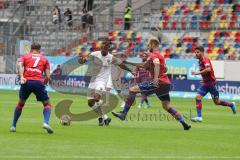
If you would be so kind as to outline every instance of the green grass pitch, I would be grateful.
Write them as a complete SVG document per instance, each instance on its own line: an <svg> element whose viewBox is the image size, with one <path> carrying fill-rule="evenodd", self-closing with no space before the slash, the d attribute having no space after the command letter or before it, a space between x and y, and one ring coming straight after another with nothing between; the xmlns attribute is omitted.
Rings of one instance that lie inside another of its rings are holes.
<svg viewBox="0 0 240 160"><path fill-rule="evenodd" d="M52 111L51 124L55 132L53 135L49 135L42 128L42 123L43 119L41 103L36 102L34 96L31 96L24 109L18 124L16 133L10 133L9 130L13 115L13 111L18 99L18 91L0 91L0 159L240 159L240 115L233 115L230 109L213 105L213 101L207 100L203 100L203 113L204 123L191 123L189 119L190 113L195 116L195 103L194 99L172 99L173 106L183 115L192 126L191 131L184 131L181 125L170 117L162 108L160 103L157 98L151 97L152 108L139 110L135 105L129 113L128 121L123 122L113 117L109 114L112 118L112 122L110 126L98 127L97 119L84 122L73 122L70 127L60 125L59 121ZM50 93L50 95L53 106L59 101L68 98L72 99L74 103L71 109L75 114L89 110L86 97L66 95L55 93Z"/></svg>

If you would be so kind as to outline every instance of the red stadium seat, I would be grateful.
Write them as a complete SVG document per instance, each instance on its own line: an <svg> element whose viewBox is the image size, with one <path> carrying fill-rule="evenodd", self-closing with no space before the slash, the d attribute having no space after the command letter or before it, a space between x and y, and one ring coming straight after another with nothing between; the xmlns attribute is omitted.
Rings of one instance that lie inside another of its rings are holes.
<svg viewBox="0 0 240 160"><path fill-rule="evenodd" d="M177 25L177 21L176 20L172 22L171 30L172 29L176 29Z"/></svg>
<svg viewBox="0 0 240 160"><path fill-rule="evenodd" d="M207 52L209 54L213 53L212 52L212 49L208 49Z"/></svg>
<svg viewBox="0 0 240 160"><path fill-rule="evenodd" d="M214 35L215 38L218 38L220 36L220 32L216 32Z"/></svg>
<svg viewBox="0 0 240 160"><path fill-rule="evenodd" d="M224 49L223 48L219 48L218 50L218 54L222 54Z"/></svg>
<svg viewBox="0 0 240 160"><path fill-rule="evenodd" d="M240 32L237 32L235 35L235 37L240 37Z"/></svg>
<svg viewBox="0 0 240 160"><path fill-rule="evenodd" d="M220 4L224 4L224 0L218 0L219 5Z"/></svg>
<svg viewBox="0 0 240 160"><path fill-rule="evenodd" d="M185 10L187 6L188 5L184 4L180 7L181 10Z"/></svg>
<svg viewBox="0 0 240 160"><path fill-rule="evenodd" d="M208 7L207 9L203 10L202 15L204 16L208 14L209 10Z"/></svg>
<svg viewBox="0 0 240 160"><path fill-rule="evenodd" d="M200 21L200 28L204 28L205 26L204 21Z"/></svg>
<svg viewBox="0 0 240 160"><path fill-rule="evenodd" d="M209 43L208 46L209 49L213 49L214 46L213 43Z"/></svg>
<svg viewBox="0 0 240 160"><path fill-rule="evenodd" d="M237 14L233 14L231 18L232 21L236 21L238 17L238 15Z"/></svg>
<svg viewBox="0 0 240 160"><path fill-rule="evenodd" d="M168 15L164 17L164 21L169 21L169 16Z"/></svg>
<svg viewBox="0 0 240 160"><path fill-rule="evenodd" d="M229 32L225 32L225 37L230 37L230 33Z"/></svg>
<svg viewBox="0 0 240 160"><path fill-rule="evenodd" d="M226 20L227 19L227 15L225 14L223 15L222 15L220 19L222 20Z"/></svg>
<svg viewBox="0 0 240 160"><path fill-rule="evenodd" d="M181 23L182 28L185 29L186 29L186 27L187 23L184 19Z"/></svg>
<svg viewBox="0 0 240 160"><path fill-rule="evenodd" d="M163 24L163 28L166 29L168 28L168 21L164 21Z"/></svg>
<svg viewBox="0 0 240 160"><path fill-rule="evenodd" d="M202 5L198 4L194 7L194 10L199 10L201 6Z"/></svg>
<svg viewBox="0 0 240 160"><path fill-rule="evenodd" d="M236 37L235 42L235 43L239 43L240 41L240 37Z"/></svg>
<svg viewBox="0 0 240 160"><path fill-rule="evenodd" d="M236 7L236 10L239 11L240 11L240 5L239 3Z"/></svg>
<svg viewBox="0 0 240 160"><path fill-rule="evenodd" d="M217 15L222 15L223 11L223 9L221 8L217 10Z"/></svg>
<svg viewBox="0 0 240 160"><path fill-rule="evenodd" d="M236 27L235 26L235 21L230 21L229 27L232 28Z"/></svg>
<svg viewBox="0 0 240 160"><path fill-rule="evenodd" d="M184 15L186 15L190 13L190 9L186 9L184 12Z"/></svg>

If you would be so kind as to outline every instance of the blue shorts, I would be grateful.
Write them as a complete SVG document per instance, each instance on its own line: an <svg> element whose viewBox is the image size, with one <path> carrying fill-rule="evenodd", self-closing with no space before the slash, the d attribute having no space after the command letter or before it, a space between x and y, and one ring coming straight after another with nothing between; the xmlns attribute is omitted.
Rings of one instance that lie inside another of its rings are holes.
<svg viewBox="0 0 240 160"><path fill-rule="evenodd" d="M41 81L35 80L27 80L27 82L26 83L21 85L19 93L19 98L25 100L27 100L31 93L34 93L36 96L37 101L45 101L49 100L49 97L46 90L45 86Z"/></svg>
<svg viewBox="0 0 240 160"><path fill-rule="evenodd" d="M170 103L170 98L169 93L171 88L171 84L163 84L155 85L154 83L150 82L145 82L138 84L138 85L140 89L142 91L140 92L147 96L155 93L160 100L163 101L169 101Z"/></svg>
<svg viewBox="0 0 240 160"><path fill-rule="evenodd" d="M217 85L206 86L202 85L197 89L197 93L203 97L204 97L209 91L213 99L218 99L219 97L219 92L216 86Z"/></svg>

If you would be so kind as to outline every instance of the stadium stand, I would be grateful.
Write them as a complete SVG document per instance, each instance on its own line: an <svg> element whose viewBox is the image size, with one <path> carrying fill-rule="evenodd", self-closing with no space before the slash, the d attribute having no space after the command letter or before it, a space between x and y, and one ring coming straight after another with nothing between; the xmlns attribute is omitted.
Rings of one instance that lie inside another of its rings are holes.
<svg viewBox="0 0 240 160"><path fill-rule="evenodd" d="M74 0L58 0L54 1L44 0L38 1L28 0L19 2L17 1L8 1L0 0L0 25L1 33L0 43L3 44L0 50L1 55L14 55L19 56L16 52L18 48L19 40L37 41L42 44L43 53L50 55L72 55L87 54L92 51L98 50L101 43L101 37L108 35L111 40L115 43L115 51L122 52L132 56L136 56L140 53L147 50L146 44L148 37L153 35L161 37L162 45L161 43L160 48L167 58L194 58L193 52L193 48L198 45L203 45L208 55L212 59L237 60L240 56L239 52L240 48L240 44L239 39L240 35L239 31L240 25L240 6L239 1L233 0L184 0L172 1L164 0L160 1L148 0L146 1L132 0L133 12L132 31L122 31L124 22L123 17L123 11L127 0L115 0L114 2L109 0L95 0L93 9L89 14L93 15L93 23L89 24L86 29L83 29L82 20L83 13L82 10L84 1ZM62 23L54 25L53 20L52 9L57 5L61 10ZM69 28L65 19L63 13L68 8L72 9L73 19L73 26Z"/></svg>
<svg viewBox="0 0 240 160"><path fill-rule="evenodd" d="M226 0L222 1L222 0L217 1L211 0L207 0L201 1L197 0L195 1L177 1L171 6L165 8L165 7L161 9L160 14L154 15L155 18L158 17L158 25L160 29L167 29L169 30L180 29L226 29L228 28L235 29L239 28L240 22L240 4L236 2Z"/></svg>

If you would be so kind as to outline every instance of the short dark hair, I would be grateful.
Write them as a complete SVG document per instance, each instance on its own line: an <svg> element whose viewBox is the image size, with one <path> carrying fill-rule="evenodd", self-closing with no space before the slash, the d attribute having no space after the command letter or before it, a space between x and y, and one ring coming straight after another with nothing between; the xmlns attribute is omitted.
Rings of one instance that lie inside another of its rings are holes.
<svg viewBox="0 0 240 160"><path fill-rule="evenodd" d="M102 44L106 45L110 47L112 44L111 40L107 37L103 37L102 40Z"/></svg>
<svg viewBox="0 0 240 160"><path fill-rule="evenodd" d="M199 51L201 52L204 52L204 47L202 46L198 46L194 49Z"/></svg>
<svg viewBox="0 0 240 160"><path fill-rule="evenodd" d="M41 45L37 43L32 43L31 48L31 50L40 50L41 49Z"/></svg>

